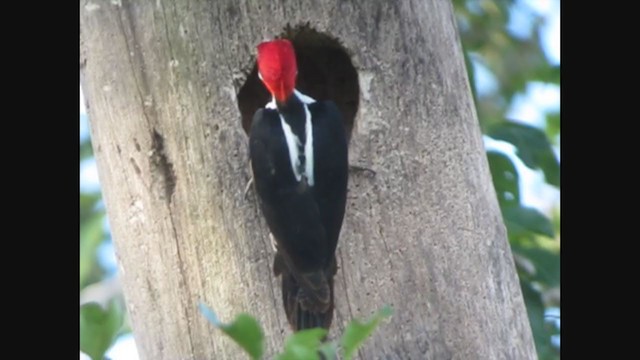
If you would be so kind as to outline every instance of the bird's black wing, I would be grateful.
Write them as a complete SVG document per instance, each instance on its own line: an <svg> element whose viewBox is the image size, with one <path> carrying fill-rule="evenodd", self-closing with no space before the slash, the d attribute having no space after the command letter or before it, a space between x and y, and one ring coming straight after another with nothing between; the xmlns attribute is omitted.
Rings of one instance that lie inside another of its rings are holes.
<svg viewBox="0 0 640 360"><path fill-rule="evenodd" d="M328 243L327 250L331 260L333 259L345 213L348 178L348 143L341 113L332 101L319 101L309 105L309 110L312 115L314 148L314 175L315 179L314 192L314 198L319 210L323 225L327 235Z"/></svg>
<svg viewBox="0 0 640 360"><path fill-rule="evenodd" d="M255 186L266 221L277 242L279 253L285 257L285 262L297 272L303 273L323 269L328 261L327 236L323 225L320 208L316 202L313 191L303 183L296 181L291 166L286 142L280 122L279 114L273 109L259 109L254 116L250 136L250 154Z"/></svg>

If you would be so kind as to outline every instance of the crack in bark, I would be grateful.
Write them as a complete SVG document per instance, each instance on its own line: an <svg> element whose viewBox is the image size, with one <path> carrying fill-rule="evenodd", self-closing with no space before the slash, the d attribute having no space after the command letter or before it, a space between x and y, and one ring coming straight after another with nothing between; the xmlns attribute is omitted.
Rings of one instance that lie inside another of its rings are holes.
<svg viewBox="0 0 640 360"><path fill-rule="evenodd" d="M127 57L139 97L142 111L149 127L152 127L157 121L156 119L155 108L147 106L147 102L155 106L155 100L151 94L147 79L147 71L145 61L138 45L140 41L137 35L133 20L135 18L132 13L131 4L129 1L124 1L123 10L118 12L117 20L119 24L120 31L123 36L128 55ZM123 18L123 12L126 16L127 24L131 34L131 38L126 34ZM139 63L137 68L134 62Z"/></svg>
<svg viewBox="0 0 640 360"><path fill-rule="evenodd" d="M346 299L349 316L349 321L353 320L353 312L351 306L351 301L349 300L347 284L346 279L346 275L344 270L345 268L345 263L342 254L342 249L338 249L338 253L340 258L341 267L342 279L345 297Z"/></svg>
<svg viewBox="0 0 640 360"><path fill-rule="evenodd" d="M188 285L186 273L184 266L185 263L180 246L180 243L172 212L171 213L170 199L167 204L172 231L177 253L178 261L178 267L181 278L181 285L183 286L187 294L189 294L187 298L192 298L192 293ZM189 315L191 313L187 309L189 308L189 304L183 304L183 313L187 322L187 329L189 346L191 353L191 358L193 359L195 355L195 349L193 343L193 337L191 329L191 319ZM173 171L173 167L169 164L171 167L171 171ZM158 133L154 131L154 135Z"/></svg>
<svg viewBox="0 0 640 360"><path fill-rule="evenodd" d="M159 1L160 8L161 8L164 26L165 35L167 40L167 42L172 61L175 60L174 52L172 46L170 34L168 26L169 22L167 20L166 12L165 7L162 1Z"/></svg>
<svg viewBox="0 0 640 360"><path fill-rule="evenodd" d="M154 127L153 131L152 142L152 152L151 159L152 169L156 174L160 176L161 183L164 189L164 199L169 204L171 204L173 194L175 190L176 182L176 176L173 165L169 160L164 148L164 138Z"/></svg>

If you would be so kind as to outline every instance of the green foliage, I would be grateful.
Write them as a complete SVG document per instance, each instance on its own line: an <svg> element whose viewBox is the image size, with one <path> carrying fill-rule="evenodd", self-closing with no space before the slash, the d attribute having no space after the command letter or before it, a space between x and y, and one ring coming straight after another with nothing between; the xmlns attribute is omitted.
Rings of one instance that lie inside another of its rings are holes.
<svg viewBox="0 0 640 360"><path fill-rule="evenodd" d="M263 349L264 335L260 326L254 318L246 314L240 314L230 323L226 324L221 322L213 311L204 304L200 304L199 307L204 316L216 327L222 331L244 349L250 355L252 359L260 359L263 353Z"/></svg>
<svg viewBox="0 0 640 360"><path fill-rule="evenodd" d="M498 91L483 95L476 104L482 127L488 126L495 122L500 122L512 101L514 96L526 88L527 83L534 81L556 84L560 83L560 66L550 65L542 48L539 34L543 24L542 19L539 15L531 14L533 26L530 37L525 38L517 37L507 31L507 26L510 19L510 9L515 6L523 7L519 2L511 0L454 0L455 13L457 17L461 39L465 52L472 54L474 59L487 67L496 78L498 85Z"/></svg>
<svg viewBox="0 0 640 360"><path fill-rule="evenodd" d="M80 144L80 161L93 157L93 151L91 142L87 139L85 141L81 141ZM86 122L88 122L88 118L86 114L81 114L80 116L80 120Z"/></svg>
<svg viewBox="0 0 640 360"><path fill-rule="evenodd" d="M337 354L338 352L336 344L332 342L326 342L319 346L318 350L324 357L321 359L325 360L338 359L338 355Z"/></svg>
<svg viewBox="0 0 640 360"><path fill-rule="evenodd" d="M560 186L560 167L546 134L542 131L536 128L526 125L509 122L505 122L492 125L487 134L494 139L506 141L514 145L517 149L517 155L529 168L536 169L542 169L545 175L547 182L555 186Z"/></svg>
<svg viewBox="0 0 640 360"><path fill-rule="evenodd" d="M322 359L328 360L337 359L338 347L337 342L324 342L323 340L327 334L327 330L320 328L314 328L297 332L286 338L284 351L276 356L275 360L320 360L322 355ZM199 307L204 316L216 327L220 329L247 352L253 360L262 358L264 342L263 332L256 320L247 314L240 314L231 324L224 324L220 322L214 311L201 303ZM383 319L391 316L392 312L391 307L385 307L366 321L353 320L346 328L340 342L344 359L349 360L357 350L372 333Z"/></svg>
<svg viewBox="0 0 640 360"><path fill-rule="evenodd" d="M392 315L391 308L385 307L377 313L368 321L363 323L357 320L354 320L346 327L345 332L341 340L341 344L343 348L346 360L350 360L357 349L371 334L378 325L381 320Z"/></svg>
<svg viewBox="0 0 640 360"><path fill-rule="evenodd" d="M104 212L95 208L100 198L100 194L84 194L80 193L80 219L81 223L80 232L80 285L81 289L90 283L102 277L102 271L97 265L95 259L97 249L104 239L105 234L103 228Z"/></svg>
<svg viewBox="0 0 640 360"><path fill-rule="evenodd" d="M542 129L504 120L515 96L524 91L530 82L560 85L560 66L549 64L542 49L539 35L543 21L539 15L531 13L532 27L530 36L516 37L507 30L512 8L519 7L520 11L526 11L526 5L519 1L509 0L454 0L454 4L471 84L475 84L476 75L470 60L483 64L497 80L497 90L478 95L474 90L474 97L481 126L488 137L510 143L515 147L517 157L529 168L542 171L547 183L556 187L560 186L560 167L551 145L558 145L560 133L560 116L558 112L547 114L546 126ZM555 211L553 219L537 210L521 204L521 179L511 158L499 152L489 151L487 155L495 188L516 262L531 326L540 360L559 359L558 349L551 344L550 337L558 333L558 329L547 322L544 316L546 309L559 306L558 290L560 277L559 230L559 213Z"/></svg>
<svg viewBox="0 0 640 360"><path fill-rule="evenodd" d="M548 137L550 139L554 140L555 138L560 136L560 113L555 112L557 113L552 113L547 115L547 125L545 130Z"/></svg>
<svg viewBox="0 0 640 360"><path fill-rule="evenodd" d="M534 272L528 276L521 276L533 283L537 283L543 285L548 288L552 288L560 285L560 264L559 257L552 251L536 246L522 246L518 244L514 244L513 247L517 253L531 260Z"/></svg>
<svg viewBox="0 0 640 360"><path fill-rule="evenodd" d="M558 351L551 343L551 336L556 334L557 330L545 321L545 309L549 306L559 306L559 301L544 301L548 293L553 291L559 286L560 276L560 261L559 246L554 239L559 223L554 224L548 217L533 208L523 206L520 202L518 175L514 165L506 155L495 152L487 153L496 191L513 252L516 257L523 294L539 358L544 359L559 359ZM519 145L529 151L526 142ZM550 239L545 242L541 237Z"/></svg>
<svg viewBox="0 0 640 360"><path fill-rule="evenodd" d="M122 326L122 310L117 301L111 301L106 310L96 303L88 303L80 307L80 350L87 354L94 360L102 360L106 352L114 341Z"/></svg>
<svg viewBox="0 0 640 360"><path fill-rule="evenodd" d="M106 275L104 270L97 261L98 247L109 239L104 229L105 213L104 209L100 207L101 196L100 192L87 192L80 189L80 250L79 254L80 290L81 300L89 285L93 288L100 287ZM126 319L121 293L119 296L109 299L100 299L109 304L105 310L96 303L88 303L80 307L80 350L87 354L93 359L103 359L105 353L119 335L130 332ZM80 142L80 162L88 161L94 156L89 139Z"/></svg>
<svg viewBox="0 0 640 360"><path fill-rule="evenodd" d="M533 208L522 206L506 206L502 208L504 221L511 237L515 238L520 237L538 234L550 237L554 237L554 233L551 222L548 218L537 210Z"/></svg>
<svg viewBox="0 0 640 360"><path fill-rule="evenodd" d="M558 357L557 350L553 348L549 338L558 333L545 319L545 305L542 299L542 295L539 291L535 290L531 282L522 281L520 282L533 334L537 349L539 359L546 359Z"/></svg>
<svg viewBox="0 0 640 360"><path fill-rule="evenodd" d="M307 360L320 360L319 352L319 348L322 344L322 340L327 335L327 330L320 328L315 328L313 329L307 329L293 334L286 340L284 352L280 354L276 357L276 360L297 360L302 359Z"/></svg>
<svg viewBox="0 0 640 360"><path fill-rule="evenodd" d="M509 158L509 157L502 153L494 151L488 151L487 155L495 189L497 193L498 199L501 207L514 206L519 206L520 202L519 175L514 165Z"/></svg>

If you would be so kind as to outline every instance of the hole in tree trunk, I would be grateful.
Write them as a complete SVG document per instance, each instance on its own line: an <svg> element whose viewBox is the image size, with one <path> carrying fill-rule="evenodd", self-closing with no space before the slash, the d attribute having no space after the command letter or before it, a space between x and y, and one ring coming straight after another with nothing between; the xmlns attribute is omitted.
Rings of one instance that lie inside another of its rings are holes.
<svg viewBox="0 0 640 360"><path fill-rule="evenodd" d="M337 39L313 29L308 24L292 28L288 27L278 38L290 39L295 49L298 67L298 73L296 87L299 91L317 100L333 100L342 113L348 137L350 139L359 103L359 91L358 74L351 61L346 49L340 43ZM249 134L253 115L259 108L263 108L270 100L270 95L258 77L257 66L254 60L254 64L244 83L237 94L237 99L242 118L242 125L245 133Z"/></svg>

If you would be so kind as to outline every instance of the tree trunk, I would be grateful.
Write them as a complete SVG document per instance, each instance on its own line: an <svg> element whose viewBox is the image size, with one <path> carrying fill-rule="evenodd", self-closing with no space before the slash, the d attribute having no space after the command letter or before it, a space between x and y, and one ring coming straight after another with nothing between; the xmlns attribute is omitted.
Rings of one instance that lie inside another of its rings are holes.
<svg viewBox="0 0 640 360"><path fill-rule="evenodd" d="M336 100L345 115L351 136L350 163L373 168L375 175L355 171L350 177L347 211L338 250L339 269L336 279L336 308L332 336L336 336L353 317L365 317L387 304L395 309L391 319L379 327L360 352L362 359L535 359L535 351L524 304L486 160L451 4L443 0L363 1L302 0L273 2L160 0L154 1L81 1L81 78L88 105L92 139L136 342L142 359L241 359L240 349L209 324L196 307L200 301L212 307L225 322L241 311L256 316L265 329L267 359L280 350L288 330L280 296L280 286L271 269L273 255L267 229L252 191L246 200L243 191L250 177L246 137L247 116L265 103L266 95L254 76L255 45L281 34L294 38L298 57L308 55L308 67L301 64L300 87L312 96Z"/></svg>

